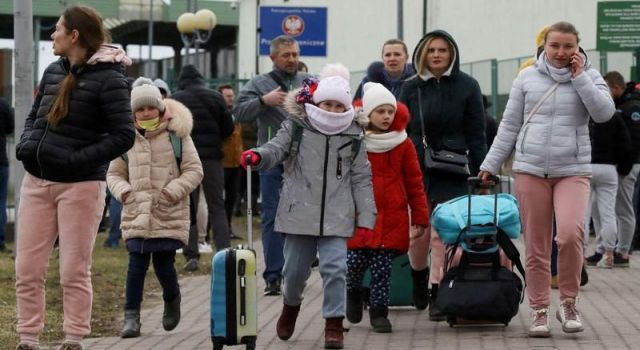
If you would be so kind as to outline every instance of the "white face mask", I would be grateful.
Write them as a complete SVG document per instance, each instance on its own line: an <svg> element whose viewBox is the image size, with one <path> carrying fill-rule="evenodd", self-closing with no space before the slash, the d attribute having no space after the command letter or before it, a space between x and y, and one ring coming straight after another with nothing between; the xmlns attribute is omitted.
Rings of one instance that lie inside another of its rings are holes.
<svg viewBox="0 0 640 350"><path fill-rule="evenodd" d="M331 135L338 134L347 129L352 124L354 116L354 112L353 108L341 113L335 113L324 110L312 104L305 103L305 110L310 122L316 129L324 134Z"/></svg>

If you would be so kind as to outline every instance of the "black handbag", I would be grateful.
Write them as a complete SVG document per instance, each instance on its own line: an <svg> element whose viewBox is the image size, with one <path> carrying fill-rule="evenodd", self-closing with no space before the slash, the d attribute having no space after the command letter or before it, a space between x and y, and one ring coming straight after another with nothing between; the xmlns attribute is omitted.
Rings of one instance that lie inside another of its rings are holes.
<svg viewBox="0 0 640 350"><path fill-rule="evenodd" d="M418 89L418 105L420 117L420 122L422 134L422 141L424 149L424 165L427 173L433 173L441 175L451 176L457 178L465 179L470 176L470 171L468 163L468 158L466 154L462 154L444 149L436 150L429 146L426 138L426 134L424 126L424 118L422 110L421 95L420 87Z"/></svg>

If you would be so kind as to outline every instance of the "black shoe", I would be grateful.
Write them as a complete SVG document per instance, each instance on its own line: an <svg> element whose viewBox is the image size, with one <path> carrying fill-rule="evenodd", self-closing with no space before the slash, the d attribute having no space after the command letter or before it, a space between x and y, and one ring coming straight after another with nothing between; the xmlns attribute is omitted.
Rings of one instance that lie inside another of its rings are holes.
<svg viewBox="0 0 640 350"><path fill-rule="evenodd" d="M346 317L349 322L353 324L357 324L362 320L363 312L363 296L361 288L356 288L351 291L347 291L347 296Z"/></svg>
<svg viewBox="0 0 640 350"><path fill-rule="evenodd" d="M183 269L190 272L197 271L199 268L199 263L197 259L193 258L191 260L190 258L184 266Z"/></svg>
<svg viewBox="0 0 640 350"><path fill-rule="evenodd" d="M276 296L281 294L281 283L280 279L274 279L276 280L266 281L266 285L264 291L264 295L267 296Z"/></svg>
<svg viewBox="0 0 640 350"><path fill-rule="evenodd" d="M602 259L603 256L604 255L596 251L593 255L590 256L585 259L588 266L596 266L598 262Z"/></svg>
<svg viewBox="0 0 640 350"><path fill-rule="evenodd" d="M630 266L629 262L629 258L623 258L622 254L618 252L614 252L614 267L628 267Z"/></svg>
<svg viewBox="0 0 640 350"><path fill-rule="evenodd" d="M140 336L140 330L141 326L140 319L140 309L132 309L130 310L125 310L124 320L123 327L121 333L121 338L134 338Z"/></svg>
<svg viewBox="0 0 640 350"><path fill-rule="evenodd" d="M370 322L374 332L379 333L388 333L392 332L392 326L390 322L387 317L388 315L388 306L372 305L369 309Z"/></svg>
<svg viewBox="0 0 640 350"><path fill-rule="evenodd" d="M412 291L414 304L417 310L425 310L429 303L429 294L427 278L430 270L427 268L419 271L411 269L411 274L412 272L413 289Z"/></svg>
<svg viewBox="0 0 640 350"><path fill-rule="evenodd" d="M180 307L181 299L181 295L179 294L173 300L169 302L165 301L162 321L163 327L166 331L170 331L176 328L180 320L181 314Z"/></svg>
<svg viewBox="0 0 640 350"><path fill-rule="evenodd" d="M586 269L586 265L584 263L582 266L581 273L581 277L580 286L583 286L587 284L589 280L589 277Z"/></svg>
<svg viewBox="0 0 640 350"><path fill-rule="evenodd" d="M446 320L446 316L436 307L436 303L438 288L438 284L432 284L432 287L430 295L429 306L429 320L432 321L438 322Z"/></svg>

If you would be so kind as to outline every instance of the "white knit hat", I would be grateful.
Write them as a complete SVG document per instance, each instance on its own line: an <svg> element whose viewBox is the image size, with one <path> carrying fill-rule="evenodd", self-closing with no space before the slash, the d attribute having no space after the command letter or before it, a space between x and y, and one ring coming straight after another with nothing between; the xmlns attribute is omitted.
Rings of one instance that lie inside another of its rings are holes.
<svg viewBox="0 0 640 350"><path fill-rule="evenodd" d="M160 89L161 91L164 90L166 95L166 97L171 97L171 92L169 87L167 83L163 80L159 78L158 78L153 81L153 85L154 85Z"/></svg>
<svg viewBox="0 0 640 350"><path fill-rule="evenodd" d="M352 98L350 90L349 77L349 71L344 65L337 63L335 64L327 64L321 71L319 75L320 80L316 89L313 95L313 101L316 105L323 101L332 100L342 103L347 110L351 108Z"/></svg>
<svg viewBox="0 0 640 350"><path fill-rule="evenodd" d="M166 109L159 89L153 83L149 78L141 77L136 79L132 85L131 98L131 106L133 113L140 108L147 106L151 106L155 107L162 112Z"/></svg>
<svg viewBox="0 0 640 350"><path fill-rule="evenodd" d="M379 106L387 104L392 106L396 109L396 100L393 94L386 88L382 84L371 82L366 82L363 87L363 95L362 99L363 107L363 114L368 117L370 116L371 112Z"/></svg>

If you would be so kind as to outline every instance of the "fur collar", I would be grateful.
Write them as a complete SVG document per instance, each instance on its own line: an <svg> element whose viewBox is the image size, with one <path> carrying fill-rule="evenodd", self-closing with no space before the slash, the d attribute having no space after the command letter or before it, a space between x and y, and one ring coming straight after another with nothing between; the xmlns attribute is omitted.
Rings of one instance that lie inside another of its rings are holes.
<svg viewBox="0 0 640 350"><path fill-rule="evenodd" d="M167 129L176 133L181 138L183 138L190 135L193 127L193 117L189 109L185 105L178 101L173 99L168 98L164 100L166 108L165 113L162 120L163 122L168 121Z"/></svg>

